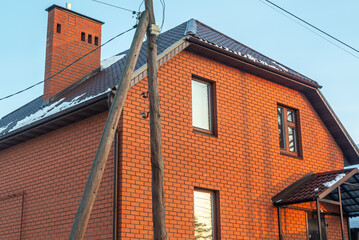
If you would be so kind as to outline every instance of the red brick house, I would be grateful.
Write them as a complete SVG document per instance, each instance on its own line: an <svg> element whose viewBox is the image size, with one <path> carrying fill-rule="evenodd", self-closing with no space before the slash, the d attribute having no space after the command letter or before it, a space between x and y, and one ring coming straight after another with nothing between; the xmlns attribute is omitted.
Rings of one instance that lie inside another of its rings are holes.
<svg viewBox="0 0 359 240"><path fill-rule="evenodd" d="M347 217L359 215L357 188L359 178L356 169L343 170L344 165L359 163L359 151L319 90L321 86L309 78L257 52L196 20L192 19L158 36L158 55L163 141L166 222L169 239L220 239L318 239L320 229L323 239L348 239ZM46 82L43 95L0 119L0 239L67 239L90 169L106 118L111 94L116 88L126 58L127 50L100 64L100 52L95 52ZM146 67L146 43L141 51L113 146L87 230L86 239L152 239L151 185L149 133L149 120L141 117L141 111L148 111L148 100L140 95L147 90ZM47 9L49 13L45 78L50 77L78 58L101 44L101 22L68 9L54 5ZM341 222L340 207L345 211Z"/></svg>

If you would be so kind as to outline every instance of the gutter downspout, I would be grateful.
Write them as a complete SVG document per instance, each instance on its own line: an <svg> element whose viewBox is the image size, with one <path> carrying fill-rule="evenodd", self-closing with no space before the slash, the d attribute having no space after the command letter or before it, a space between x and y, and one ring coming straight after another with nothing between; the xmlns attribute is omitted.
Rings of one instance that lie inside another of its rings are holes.
<svg viewBox="0 0 359 240"><path fill-rule="evenodd" d="M119 144L118 137L119 135L117 130L115 134L114 143L114 176L113 195L113 240L117 240L118 239L117 234L118 236L118 163L119 149L118 142Z"/></svg>
<svg viewBox="0 0 359 240"><path fill-rule="evenodd" d="M119 150L119 145L118 147L119 141L119 137L118 128L117 128L115 133L114 140L114 149L113 176L113 220L112 218L113 225L112 227L113 231L112 238L113 240L117 240L118 238L118 170ZM116 87L114 87L108 94L108 109L110 109L113 101L114 96L116 91Z"/></svg>
<svg viewBox="0 0 359 240"><path fill-rule="evenodd" d="M278 206L277 208L278 220L278 224L279 236L279 240L283 240L282 236L282 232L281 229L282 231L281 216L281 207Z"/></svg>

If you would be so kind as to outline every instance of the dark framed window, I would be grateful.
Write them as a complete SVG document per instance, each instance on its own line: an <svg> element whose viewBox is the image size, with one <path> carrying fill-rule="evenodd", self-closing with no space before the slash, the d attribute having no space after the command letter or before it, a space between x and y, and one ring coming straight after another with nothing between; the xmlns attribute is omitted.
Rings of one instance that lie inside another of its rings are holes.
<svg viewBox="0 0 359 240"><path fill-rule="evenodd" d="M192 81L192 122L194 130L200 132L208 134L214 134L214 128L215 124L214 117L215 116L214 109L215 111L214 102L214 83L202 80L194 79Z"/></svg>
<svg viewBox="0 0 359 240"><path fill-rule="evenodd" d="M81 41L85 41L86 39L85 40L86 36L85 38L85 32L81 32Z"/></svg>
<svg viewBox="0 0 359 240"><path fill-rule="evenodd" d="M88 43L90 43L91 45L92 41L92 35L90 34L88 34Z"/></svg>
<svg viewBox="0 0 359 240"><path fill-rule="evenodd" d="M61 33L61 24L57 23L56 30L57 33Z"/></svg>
<svg viewBox="0 0 359 240"><path fill-rule="evenodd" d="M218 214L217 203L218 194L216 194L216 191L200 189L195 189L194 194L194 205L195 239L212 240L219 240Z"/></svg>
<svg viewBox="0 0 359 240"><path fill-rule="evenodd" d="M278 105L277 108L278 123L279 141L281 152L295 156L299 156L300 154L299 123L299 115L297 110L283 106Z"/></svg>
<svg viewBox="0 0 359 240"><path fill-rule="evenodd" d="M96 35L94 39L94 43L97 47L99 43L99 39Z"/></svg>

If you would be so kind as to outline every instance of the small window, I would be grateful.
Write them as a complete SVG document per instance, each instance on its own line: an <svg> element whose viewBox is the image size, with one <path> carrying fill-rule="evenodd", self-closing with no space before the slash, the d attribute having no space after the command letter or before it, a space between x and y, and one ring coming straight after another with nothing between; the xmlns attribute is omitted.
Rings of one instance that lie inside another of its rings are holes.
<svg viewBox="0 0 359 240"><path fill-rule="evenodd" d="M196 189L194 192L194 209L195 235L195 239L215 240L218 239L218 233L216 205L215 192L207 190Z"/></svg>
<svg viewBox="0 0 359 240"><path fill-rule="evenodd" d="M85 33L83 32L81 32L81 41L85 41Z"/></svg>
<svg viewBox="0 0 359 240"><path fill-rule="evenodd" d="M299 150L298 126L298 115L296 110L281 106L278 106L277 109L278 122L279 142L280 147L281 151L287 153L298 156Z"/></svg>
<svg viewBox="0 0 359 240"><path fill-rule="evenodd" d="M193 128L198 131L206 133L213 134L214 123L213 118L214 114L213 113L214 108L213 105L213 84L204 81L196 80L192 80L192 118Z"/></svg>
<svg viewBox="0 0 359 240"><path fill-rule="evenodd" d="M61 24L57 24L56 31L57 33L61 33Z"/></svg>
<svg viewBox="0 0 359 240"><path fill-rule="evenodd" d="M88 43L90 43L91 45L92 41L92 35L90 34L88 34Z"/></svg>
<svg viewBox="0 0 359 240"><path fill-rule="evenodd" d="M99 40L97 36L94 38L94 43L97 47L99 43Z"/></svg>

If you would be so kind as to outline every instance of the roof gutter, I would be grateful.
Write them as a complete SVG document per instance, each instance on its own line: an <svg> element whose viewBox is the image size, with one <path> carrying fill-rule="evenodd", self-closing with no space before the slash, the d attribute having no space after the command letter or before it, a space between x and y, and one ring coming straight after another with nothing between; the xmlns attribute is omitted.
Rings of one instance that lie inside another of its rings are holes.
<svg viewBox="0 0 359 240"><path fill-rule="evenodd" d="M73 123L84 119L88 117L108 110L107 105L109 93L105 93L103 94L57 113L49 116L45 118L15 130L7 134L0 138L0 150L2 150L20 143L31 139L41 135L45 132L49 132L57 129L61 127L66 126ZM52 128L48 126L52 124Z"/></svg>
<svg viewBox="0 0 359 240"><path fill-rule="evenodd" d="M278 74L284 77L289 78L309 86L316 88L322 88L322 86L314 82L309 81L307 80L293 75L276 69L265 65L258 62L255 62L247 58L234 53L221 48L215 46L206 42L199 40L199 39L192 36L190 36L186 38L188 41L202 46L216 51L232 57L237 59L247 64L249 64L265 70L268 71Z"/></svg>

